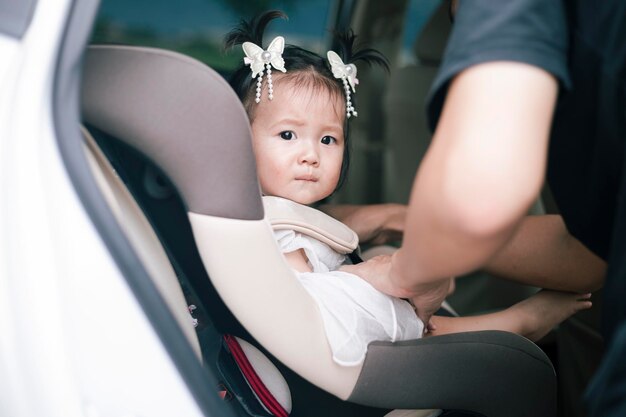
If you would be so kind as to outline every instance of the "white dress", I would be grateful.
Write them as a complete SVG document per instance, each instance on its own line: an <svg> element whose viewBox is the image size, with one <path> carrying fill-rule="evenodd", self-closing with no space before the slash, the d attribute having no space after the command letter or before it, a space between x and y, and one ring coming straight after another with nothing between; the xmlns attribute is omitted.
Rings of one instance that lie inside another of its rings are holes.
<svg viewBox="0 0 626 417"><path fill-rule="evenodd" d="M303 248L313 272L295 272L301 283L317 303L321 313L327 337L336 363L345 366L356 366L364 361L368 344L373 341L396 341L422 338L424 327L411 306L407 301L381 293L364 280L353 274L335 270L345 261L345 256L338 253L322 242L292 230L280 230L274 232L282 252L286 254Z"/></svg>

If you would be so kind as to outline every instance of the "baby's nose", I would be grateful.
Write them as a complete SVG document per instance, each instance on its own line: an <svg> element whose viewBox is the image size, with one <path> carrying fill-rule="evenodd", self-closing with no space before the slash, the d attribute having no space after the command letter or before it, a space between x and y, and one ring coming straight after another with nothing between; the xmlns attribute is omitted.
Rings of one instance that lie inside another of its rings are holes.
<svg viewBox="0 0 626 417"><path fill-rule="evenodd" d="M314 146L307 145L303 150L300 156L300 160L299 162L303 164L307 164L315 166L319 165L319 154Z"/></svg>

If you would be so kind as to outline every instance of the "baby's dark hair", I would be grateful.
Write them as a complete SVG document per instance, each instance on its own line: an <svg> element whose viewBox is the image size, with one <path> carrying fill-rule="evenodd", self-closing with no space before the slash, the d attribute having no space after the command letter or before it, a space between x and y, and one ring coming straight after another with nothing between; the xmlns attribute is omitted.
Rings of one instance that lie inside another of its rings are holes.
<svg viewBox="0 0 626 417"><path fill-rule="evenodd" d="M346 100L342 80L334 77L327 59L315 53L294 45L286 44L282 56L285 62L286 74L280 74L280 78L275 84L289 81L298 86L325 89L332 96L339 96ZM251 42L264 49L263 36L268 23L277 18L287 19L287 15L280 11L275 10L265 12L249 20L243 20L230 32L225 36L225 45L227 49L247 42ZM339 49L335 51L346 64L359 60L369 65L373 63L380 65L388 71L389 67L387 59L379 52L371 48L354 51L354 44L356 37L352 31L342 33L335 33L335 43ZM250 67L242 63L231 76L229 82L242 102L252 124L254 120L256 105L256 79L252 78ZM348 118L344 117L344 139L345 143L343 159L339 181L336 189L340 188L345 181L349 167L350 155L350 150ZM350 97L354 103L354 94Z"/></svg>

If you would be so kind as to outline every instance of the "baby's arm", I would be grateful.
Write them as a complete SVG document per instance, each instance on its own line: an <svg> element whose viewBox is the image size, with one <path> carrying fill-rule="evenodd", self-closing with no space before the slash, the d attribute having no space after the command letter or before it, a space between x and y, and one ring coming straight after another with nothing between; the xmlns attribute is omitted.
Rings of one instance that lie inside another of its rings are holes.
<svg viewBox="0 0 626 417"><path fill-rule="evenodd" d="M299 250L283 254L288 264L295 270L299 272L313 272L308 262L308 259L303 249L299 249Z"/></svg>
<svg viewBox="0 0 626 417"><path fill-rule="evenodd" d="M539 340L558 324L565 320L578 311L591 308L590 294L578 294L547 290L543 290L527 299L522 301L505 310L493 313L475 316L461 317L432 316L431 321L436 327L427 334L431 336L452 333L486 330L501 330L516 333L535 341Z"/></svg>

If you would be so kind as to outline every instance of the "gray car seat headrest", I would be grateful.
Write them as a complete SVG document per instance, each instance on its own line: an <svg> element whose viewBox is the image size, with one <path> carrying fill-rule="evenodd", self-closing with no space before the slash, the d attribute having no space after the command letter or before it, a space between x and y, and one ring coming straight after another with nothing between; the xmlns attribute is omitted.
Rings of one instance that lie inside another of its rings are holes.
<svg viewBox="0 0 626 417"><path fill-rule="evenodd" d="M115 137L124 138L130 145L139 149L166 171L187 205L188 210L195 213L250 220L263 218L263 210L256 175L256 167L250 143L250 128L243 108L230 86L214 71L197 61L172 52L157 49L120 46L92 46L86 56L82 93L83 117L91 125ZM221 140L209 140L217 135Z"/></svg>

